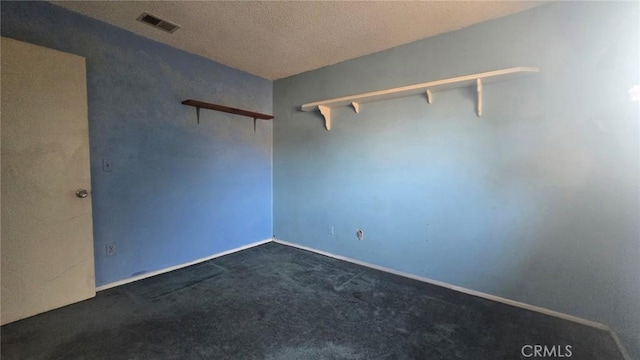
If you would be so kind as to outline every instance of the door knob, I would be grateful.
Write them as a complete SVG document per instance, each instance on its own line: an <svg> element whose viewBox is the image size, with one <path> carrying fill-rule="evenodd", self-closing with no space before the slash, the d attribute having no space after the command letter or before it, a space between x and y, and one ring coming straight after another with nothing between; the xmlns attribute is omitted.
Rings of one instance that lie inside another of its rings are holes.
<svg viewBox="0 0 640 360"><path fill-rule="evenodd" d="M78 198L84 198L88 196L88 191L85 189L77 189L75 193Z"/></svg>

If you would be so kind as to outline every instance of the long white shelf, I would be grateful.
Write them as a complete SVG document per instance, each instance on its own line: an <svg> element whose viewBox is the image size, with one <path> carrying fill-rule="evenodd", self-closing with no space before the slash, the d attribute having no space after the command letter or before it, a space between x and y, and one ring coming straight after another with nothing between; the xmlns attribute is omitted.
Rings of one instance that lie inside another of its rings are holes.
<svg viewBox="0 0 640 360"><path fill-rule="evenodd" d="M395 88L347 96L309 103L300 106L302 111L312 111L319 110L325 119L325 126L327 130L331 129L331 108L352 105L356 113L361 112L363 103L395 98L418 94L425 94L429 104L433 103L433 92L443 90L474 85L476 86L478 99L477 104L477 115L482 116L482 100L483 84L510 79L520 76L539 72L539 69L534 67L516 67L475 74L433 81Z"/></svg>

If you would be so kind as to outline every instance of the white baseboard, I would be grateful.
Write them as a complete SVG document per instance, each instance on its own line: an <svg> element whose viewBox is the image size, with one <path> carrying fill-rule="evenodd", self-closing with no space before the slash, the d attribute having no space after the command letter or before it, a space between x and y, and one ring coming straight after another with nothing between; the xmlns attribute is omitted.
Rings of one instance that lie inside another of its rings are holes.
<svg viewBox="0 0 640 360"><path fill-rule="evenodd" d="M478 297L537 312L567 320L603 330L608 331L610 330L609 326L593 321L584 319L571 315L528 304L493 295L443 282L420 276L376 265L327 252L288 242L278 239L274 239L273 241L280 244L297 248L363 266L385 272L404 277L427 283L457 291L463 293Z"/></svg>
<svg viewBox="0 0 640 360"><path fill-rule="evenodd" d="M319 250L274 238L272 242L304 250L348 262L385 272L423 282L453 290L470 295L483 298L551 316L599 329L608 332L613 339L622 355L625 360L631 360L630 356L623 345L616 333L607 325L575 316L524 303L466 288L400 271L372 264L365 262Z"/></svg>
<svg viewBox="0 0 640 360"><path fill-rule="evenodd" d="M420 276L372 264L362 261L338 255L274 238L269 238L216 254L186 263L143 274L97 287L95 291L100 291L140 280L196 264L229 254L271 242L304 250L359 265L381 271L442 287L463 293L532 311L555 317L588 326L609 332L625 360L632 360L616 333L607 325L575 316L505 298L462 287Z"/></svg>
<svg viewBox="0 0 640 360"><path fill-rule="evenodd" d="M274 241L270 238L268 239L262 240L216 254L203 258L198 259L190 262L177 265L146 273L136 276L124 279L97 287L96 288L96 292L108 289L154 276L176 270L193 265L219 257L257 246Z"/></svg>
<svg viewBox="0 0 640 360"><path fill-rule="evenodd" d="M629 354L624 346L622 342L616 333L616 332L611 329L610 330L611 336L613 337L614 341L616 344L622 355L625 360L632 360Z"/></svg>

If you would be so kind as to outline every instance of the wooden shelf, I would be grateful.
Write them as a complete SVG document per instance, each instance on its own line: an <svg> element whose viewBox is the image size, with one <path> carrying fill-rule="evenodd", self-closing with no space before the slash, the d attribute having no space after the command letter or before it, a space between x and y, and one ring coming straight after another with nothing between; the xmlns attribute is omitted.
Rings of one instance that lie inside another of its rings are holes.
<svg viewBox="0 0 640 360"><path fill-rule="evenodd" d="M351 105L357 114L361 112L363 103L395 98L419 94L425 94L429 104L433 103L433 92L455 88L476 85L478 97L477 108L477 115L482 116L482 100L483 84L509 79L525 75L539 72L539 69L534 67L516 67L505 69L451 78L394 88L320 101L305 104L301 106L301 111L312 111L319 110L325 119L325 126L328 131L331 127L331 108Z"/></svg>
<svg viewBox="0 0 640 360"><path fill-rule="evenodd" d="M274 118L274 116L250 111L226 106L222 105L204 102L196 100L189 99L183 101L182 104L190 106L196 107L197 115L197 120L199 124L199 112L201 108L229 113L247 117L254 119L254 131L256 126L256 119L266 120L270 120Z"/></svg>

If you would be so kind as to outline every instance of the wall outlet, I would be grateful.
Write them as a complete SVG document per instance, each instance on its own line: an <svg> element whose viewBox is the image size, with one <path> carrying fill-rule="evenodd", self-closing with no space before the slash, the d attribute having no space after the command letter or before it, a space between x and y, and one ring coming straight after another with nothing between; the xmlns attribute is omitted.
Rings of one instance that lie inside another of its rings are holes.
<svg viewBox="0 0 640 360"><path fill-rule="evenodd" d="M356 236L358 240L363 240L364 236L364 234L363 230L359 229L356 232Z"/></svg>
<svg viewBox="0 0 640 360"><path fill-rule="evenodd" d="M106 254L107 256L111 256L115 255L116 249L115 244L111 243L106 245Z"/></svg>

